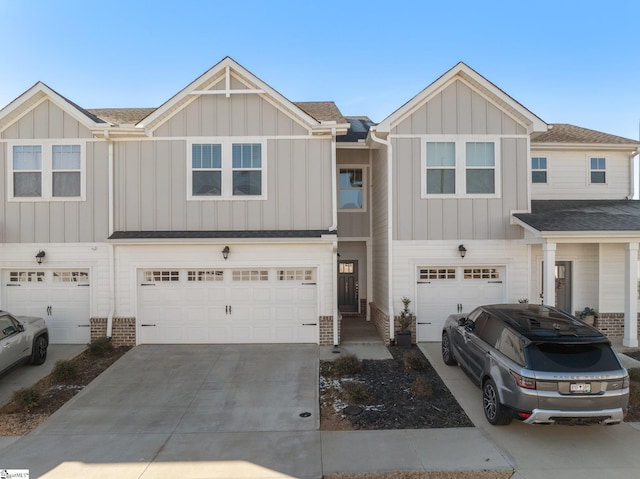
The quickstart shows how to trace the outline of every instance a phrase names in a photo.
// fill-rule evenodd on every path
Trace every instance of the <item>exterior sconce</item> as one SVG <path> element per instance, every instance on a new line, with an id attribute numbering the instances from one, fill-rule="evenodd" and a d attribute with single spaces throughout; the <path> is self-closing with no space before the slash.
<path id="1" fill-rule="evenodd" d="M 37 263 L 40 264 L 42 263 L 43 259 L 45 256 L 45 252 L 42 250 L 40 250 L 35 256 Z"/>
<path id="2" fill-rule="evenodd" d="M 466 254 L 467 251 L 464 245 L 460 244 L 458 247 L 458 250 L 461 258 L 464 258 Z"/>
<path id="3" fill-rule="evenodd" d="M 230 250 L 229 246 L 225 246 L 223 250 L 222 249 L 222 254 L 225 261 L 226 261 L 229 255 L 230 251 Z"/>

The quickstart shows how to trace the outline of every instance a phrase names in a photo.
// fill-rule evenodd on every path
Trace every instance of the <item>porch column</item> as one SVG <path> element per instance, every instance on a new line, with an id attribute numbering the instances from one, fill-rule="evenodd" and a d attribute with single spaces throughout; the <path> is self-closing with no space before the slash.
<path id="1" fill-rule="evenodd" d="M 623 345 L 627 347 L 638 347 L 637 328 L 637 319 L 638 313 L 637 298 L 638 294 L 637 290 L 638 284 L 638 252 L 639 244 L 636 242 L 632 242 L 625 245 L 625 307 L 624 328 Z"/>
<path id="2" fill-rule="evenodd" d="M 556 251 L 556 243 L 543 243 L 543 289 L 544 295 L 543 300 L 543 304 L 550 306 L 556 306 L 556 293 L 555 288 L 556 284 L 555 275 Z"/>

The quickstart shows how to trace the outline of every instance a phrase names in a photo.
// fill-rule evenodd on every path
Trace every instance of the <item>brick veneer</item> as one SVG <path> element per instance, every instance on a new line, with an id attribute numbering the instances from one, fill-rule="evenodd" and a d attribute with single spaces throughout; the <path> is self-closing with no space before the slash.
<path id="1" fill-rule="evenodd" d="M 624 336 L 624 313 L 598 313 L 598 316 L 595 320 L 595 327 L 599 329 L 605 335 L 610 338 L 619 338 Z M 640 316 L 639 314 L 638 323 L 638 331 L 640 331 Z"/>
<path id="2" fill-rule="evenodd" d="M 371 320 L 375 326 L 380 336 L 383 340 L 386 345 L 390 345 L 389 324 L 389 316 L 380 309 L 374 302 L 369 303 L 371 314 Z"/>
<path id="3" fill-rule="evenodd" d="M 319 316 L 319 346 L 334 346 L 333 329 L 333 316 Z M 338 345 L 340 341 L 341 314 L 338 317 Z"/>
<path id="4" fill-rule="evenodd" d="M 135 318 L 113 318 L 112 327 L 112 336 L 111 341 L 115 347 L 124 346 L 134 346 L 136 343 L 136 322 Z M 107 318 L 90 318 L 91 330 L 91 341 L 106 337 L 107 323 Z"/>

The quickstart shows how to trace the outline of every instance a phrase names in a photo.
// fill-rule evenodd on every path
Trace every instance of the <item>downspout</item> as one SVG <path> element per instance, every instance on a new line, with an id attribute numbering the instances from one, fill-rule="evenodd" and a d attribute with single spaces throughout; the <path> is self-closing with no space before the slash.
<path id="1" fill-rule="evenodd" d="M 105 138 L 108 143 L 108 234 L 109 238 L 113 234 L 114 230 L 114 196 L 114 155 L 113 142 L 109 136 L 109 131 L 105 129 Z M 107 318 L 106 337 L 111 340 L 113 329 L 113 318 L 115 311 L 115 252 L 113 243 L 108 243 L 109 252 L 108 256 L 109 266 L 109 312 Z"/>
<path id="2" fill-rule="evenodd" d="M 389 334 L 390 342 L 395 341 L 395 318 L 392 288 L 393 262 L 392 239 L 393 241 L 393 206 L 392 195 L 393 191 L 392 172 L 392 146 L 390 141 L 382 139 L 376 136 L 376 130 L 373 126 L 370 130 L 371 140 L 387 147 L 387 221 L 388 249 L 387 253 L 388 257 L 388 275 L 387 282 L 389 325 L 390 329 Z"/>
<path id="3" fill-rule="evenodd" d="M 629 166 L 630 174 L 630 183 L 629 187 L 630 189 L 628 199 L 635 199 L 636 194 L 635 187 L 636 178 L 635 174 L 636 172 L 635 163 L 635 158 L 638 154 L 638 150 L 637 150 L 630 153 L 630 162 Z"/>
<path id="4" fill-rule="evenodd" d="M 339 344 L 339 318 L 337 281 L 338 267 L 337 263 L 338 259 L 338 242 L 336 239 L 333 244 L 332 279 L 334 286 L 332 289 L 333 319 L 333 344 L 336 348 Z M 332 197 L 332 224 L 329 228 L 329 232 L 337 231 L 337 164 L 336 141 L 336 129 L 332 127 L 331 148 L 331 165 Z"/>

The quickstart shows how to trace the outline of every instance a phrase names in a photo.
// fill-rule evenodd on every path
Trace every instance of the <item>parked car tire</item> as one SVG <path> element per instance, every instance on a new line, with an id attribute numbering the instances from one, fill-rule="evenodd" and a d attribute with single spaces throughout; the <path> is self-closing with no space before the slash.
<path id="1" fill-rule="evenodd" d="M 454 366 L 458 364 L 453 354 L 451 347 L 451 342 L 448 333 L 444 332 L 442 335 L 441 349 L 443 362 L 447 365 Z"/>
<path id="2" fill-rule="evenodd" d="M 483 409 L 488 422 L 494 425 L 506 425 L 511 422 L 512 418 L 508 413 L 500 402 L 500 400 L 497 387 L 495 383 L 492 379 L 489 379 L 484 382 L 482 389 L 483 393 Z"/>
<path id="3" fill-rule="evenodd" d="M 40 365 L 44 363 L 47 356 L 48 340 L 43 334 L 35 339 L 33 346 L 32 354 L 31 359 L 31 363 L 35 365 Z"/>

